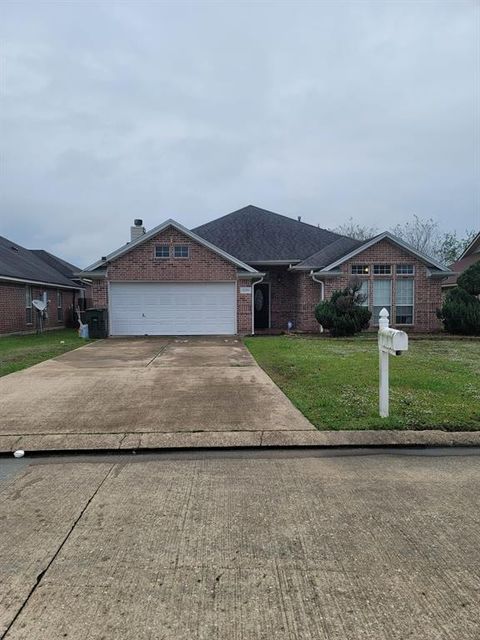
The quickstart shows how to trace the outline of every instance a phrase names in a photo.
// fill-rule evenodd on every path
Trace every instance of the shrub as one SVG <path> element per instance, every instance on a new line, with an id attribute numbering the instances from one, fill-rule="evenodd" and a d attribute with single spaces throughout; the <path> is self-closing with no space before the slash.
<path id="1" fill-rule="evenodd" d="M 465 270 L 458 278 L 457 283 L 458 287 L 465 290 L 471 295 L 476 296 L 480 295 L 480 260 Z"/>
<path id="2" fill-rule="evenodd" d="M 470 335 L 480 335 L 480 302 L 477 298 L 459 285 L 458 287 L 448 292 L 442 307 L 438 314 L 444 325 L 446 331 L 453 334 Z"/>
<path id="3" fill-rule="evenodd" d="M 338 290 L 333 292 L 330 300 L 323 301 L 316 306 L 315 311 L 315 316 L 318 322 L 335 337 L 350 336 L 363 330 L 368 328 L 371 317 L 371 313 L 367 307 L 361 306 L 365 299 L 363 295 L 360 293 L 361 285 L 360 281 L 353 281 L 348 287 L 343 290 Z"/>

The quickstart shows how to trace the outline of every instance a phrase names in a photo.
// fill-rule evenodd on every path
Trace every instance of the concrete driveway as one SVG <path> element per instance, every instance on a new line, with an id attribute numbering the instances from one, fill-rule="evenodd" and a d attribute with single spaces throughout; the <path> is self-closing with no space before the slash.
<path id="1" fill-rule="evenodd" d="M 392 455 L 326 458 L 313 456 L 260 459 L 250 456 L 225 457 L 218 454 L 213 457 L 158 456 L 130 463 L 125 456 L 105 457 L 97 462 L 36 463 L 24 468 L 0 493 L 0 637 L 10 640 L 334 640 L 477 640 L 480 636 L 479 602 L 480 598 L 480 469 L 478 456 L 426 457 Z"/>
<path id="2" fill-rule="evenodd" d="M 214 446 L 219 444 L 252 446 L 261 444 L 263 434 L 274 431 L 315 430 L 310 424 L 255 362 L 240 339 L 223 338 L 178 338 L 115 339 L 99 341 L 22 371 L 0 378 L 0 450 L 24 449 L 127 448 L 195 445 Z"/>

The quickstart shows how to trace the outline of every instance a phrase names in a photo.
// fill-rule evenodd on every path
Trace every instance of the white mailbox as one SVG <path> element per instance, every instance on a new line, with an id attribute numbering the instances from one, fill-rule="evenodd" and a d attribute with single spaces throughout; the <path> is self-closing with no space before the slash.
<path id="1" fill-rule="evenodd" d="M 379 349 L 379 412 L 381 417 L 388 417 L 389 413 L 389 355 L 401 355 L 401 353 L 408 350 L 408 335 L 403 331 L 394 329 L 389 327 L 389 312 L 383 307 L 379 315 L 378 347 Z"/>
<path id="2" fill-rule="evenodd" d="M 378 337 L 379 349 L 391 355 L 401 355 L 402 352 L 408 350 L 408 335 L 403 331 L 388 327 L 379 329 Z"/>

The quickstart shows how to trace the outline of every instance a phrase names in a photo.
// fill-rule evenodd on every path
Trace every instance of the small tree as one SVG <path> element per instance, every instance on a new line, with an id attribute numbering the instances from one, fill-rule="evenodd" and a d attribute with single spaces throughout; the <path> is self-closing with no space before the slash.
<path id="1" fill-rule="evenodd" d="M 472 335 L 480 335 L 480 301 L 477 296 L 480 294 L 480 261 L 469 267 L 457 280 L 457 287 L 448 292 L 441 310 L 437 314 L 442 321 L 446 331 L 453 334 Z"/>
<path id="2" fill-rule="evenodd" d="M 361 283 L 358 279 L 350 283 L 349 286 L 342 290 L 338 290 L 333 292 L 330 300 L 325 300 L 318 304 L 315 310 L 315 314 L 317 321 L 335 337 L 350 336 L 363 330 L 368 328 L 371 317 L 371 313 L 368 308 L 361 305 L 365 301 L 365 297 L 361 292 Z"/>

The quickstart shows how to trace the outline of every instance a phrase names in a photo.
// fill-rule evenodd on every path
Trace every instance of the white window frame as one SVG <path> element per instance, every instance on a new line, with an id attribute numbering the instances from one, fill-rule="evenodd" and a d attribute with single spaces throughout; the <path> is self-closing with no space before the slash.
<path id="1" fill-rule="evenodd" d="M 366 290 L 366 291 L 359 290 L 362 295 L 366 295 L 366 300 L 360 305 L 363 307 L 369 308 L 370 306 L 370 280 L 366 278 L 362 279 L 360 279 L 362 290 L 365 286 Z"/>
<path id="2" fill-rule="evenodd" d="M 33 291 L 31 285 L 26 285 L 25 290 L 25 306 L 26 310 L 25 315 L 27 325 L 33 325 L 33 307 L 32 303 L 33 297 Z"/>
<path id="3" fill-rule="evenodd" d="M 166 243 L 163 243 L 155 245 L 154 250 L 154 258 L 160 260 L 164 260 L 170 258 L 170 245 Z M 160 248 L 164 249 L 166 247 L 168 251 L 168 255 L 162 256 L 164 255 L 157 255 L 157 249 L 161 249 Z"/>
<path id="4" fill-rule="evenodd" d="M 396 282 L 395 309 L 395 315 L 394 317 L 395 321 L 395 325 L 402 326 L 413 326 L 415 322 L 415 315 L 414 317 L 415 309 L 415 280 L 413 277 L 407 278 L 402 277 L 401 279 Z M 398 286 L 400 282 L 405 282 L 409 280 L 412 282 L 412 304 L 403 304 L 399 305 L 397 300 L 398 296 Z M 411 314 L 412 320 L 410 323 L 406 322 L 397 322 L 397 309 L 399 306 L 404 307 L 411 307 Z"/>
<path id="5" fill-rule="evenodd" d="M 393 307 L 394 309 L 393 300 L 393 278 L 379 278 L 372 280 L 373 284 L 372 289 L 372 318 L 374 326 L 378 326 L 379 320 L 379 313 L 382 307 L 389 307 L 389 314 L 391 318 L 392 312 Z M 390 301 L 389 305 L 382 304 L 380 305 L 375 305 L 375 286 L 381 282 L 388 282 L 390 285 Z M 379 310 L 377 314 L 376 309 L 375 311 L 376 306 Z"/>
<path id="6" fill-rule="evenodd" d="M 368 276 L 370 273 L 370 265 L 368 264 L 362 263 L 358 263 L 356 264 L 352 264 L 351 267 L 351 273 L 352 275 L 363 276 Z M 361 272 L 355 270 L 359 268 L 362 269 Z"/>
<path id="7" fill-rule="evenodd" d="M 56 293 L 57 309 L 57 322 L 62 323 L 64 322 L 63 295 L 63 293 L 61 290 L 57 289 Z"/>
<path id="8" fill-rule="evenodd" d="M 186 244 L 180 244 L 180 243 L 174 245 L 173 253 L 173 257 L 176 259 L 189 259 L 190 257 L 190 245 Z M 183 249 L 186 248 L 187 250 L 187 255 L 176 255 L 177 248 L 178 249 Z"/>
<path id="9" fill-rule="evenodd" d="M 373 275 L 376 276 L 392 276 L 393 271 L 392 266 L 391 264 L 385 263 L 379 263 L 373 265 Z M 389 271 L 387 272 L 378 273 L 374 270 L 381 267 L 388 267 Z"/>
<path id="10" fill-rule="evenodd" d="M 411 263 L 401 263 L 396 265 L 396 275 L 399 277 L 411 277 L 415 276 L 415 265 Z M 403 272 L 399 272 L 399 268 L 406 267 L 412 267 L 412 271 L 407 273 L 407 272 L 401 273 Z"/>

